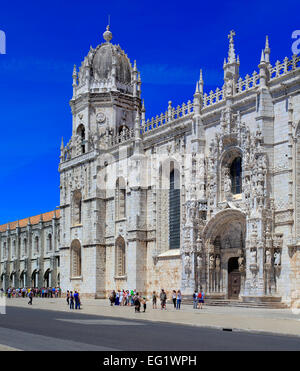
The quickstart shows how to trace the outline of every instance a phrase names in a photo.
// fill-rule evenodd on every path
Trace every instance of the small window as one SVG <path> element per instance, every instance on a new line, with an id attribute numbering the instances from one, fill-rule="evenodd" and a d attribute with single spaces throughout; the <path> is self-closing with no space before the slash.
<path id="1" fill-rule="evenodd" d="M 115 259 L 116 257 L 115 264 L 116 264 L 115 269 L 116 276 L 124 276 L 126 273 L 126 269 L 125 250 L 125 242 L 123 238 L 121 237 L 117 239 L 115 247 Z"/>
<path id="2" fill-rule="evenodd" d="M 35 239 L 35 254 L 38 254 L 39 252 L 39 239 L 37 236 Z"/>
<path id="3" fill-rule="evenodd" d="M 116 220 L 122 219 L 126 217 L 126 191 L 125 182 L 123 178 L 118 178 L 116 185 L 116 189 L 115 206 Z"/>
<path id="4" fill-rule="evenodd" d="M 78 190 L 74 192 L 73 197 L 73 225 L 81 224 L 82 203 L 82 196 L 80 191 Z"/>
<path id="5" fill-rule="evenodd" d="M 241 157 L 238 157 L 234 159 L 230 167 L 231 186 L 232 190 L 232 194 L 238 194 L 242 193 L 242 161 Z"/>
<path id="6" fill-rule="evenodd" d="M 78 240 L 74 240 L 71 245 L 71 276 L 73 277 L 77 277 L 81 276 L 81 246 L 79 241 Z"/>

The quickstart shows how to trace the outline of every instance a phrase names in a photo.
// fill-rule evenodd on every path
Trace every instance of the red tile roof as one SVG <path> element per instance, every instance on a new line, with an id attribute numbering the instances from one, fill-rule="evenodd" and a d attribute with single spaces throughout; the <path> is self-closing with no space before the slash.
<path id="1" fill-rule="evenodd" d="M 51 221 L 54 216 L 54 214 L 56 218 L 60 218 L 60 210 L 58 209 L 53 211 L 48 212 L 38 215 L 26 218 L 21 220 L 8 223 L 1 225 L 0 226 L 0 232 L 4 232 L 8 229 L 8 225 L 10 230 L 14 230 L 17 226 L 18 223 L 20 227 L 24 227 L 28 225 L 29 221 L 33 225 L 38 224 L 41 220 L 44 222 Z"/>

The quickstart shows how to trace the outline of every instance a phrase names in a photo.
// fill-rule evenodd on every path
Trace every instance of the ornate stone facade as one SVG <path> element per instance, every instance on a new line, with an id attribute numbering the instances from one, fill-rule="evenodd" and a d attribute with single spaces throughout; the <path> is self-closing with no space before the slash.
<path id="1" fill-rule="evenodd" d="M 105 297 L 110 290 L 126 288 L 148 293 L 163 288 L 168 291 L 180 288 L 184 295 L 191 295 L 194 290 L 202 287 L 211 298 L 271 301 L 282 301 L 289 304 L 299 299 L 300 245 L 300 148 L 299 144 L 300 102 L 300 58 L 296 56 L 271 65 L 268 37 L 258 65 L 258 71 L 242 79 L 239 74 L 239 61 L 234 48 L 234 32 L 230 32 L 228 57 L 223 63 L 224 83 L 221 89 L 205 94 L 202 71 L 192 100 L 175 108 L 170 100 L 165 113 L 145 121 L 145 105 L 141 100 L 141 80 L 135 61 L 132 66 L 127 56 L 120 47 L 111 43 L 112 35 L 108 28 L 104 35 L 105 42 L 90 50 L 78 71 L 75 66 L 73 73 L 73 96 L 70 102 L 73 116 L 72 136 L 66 147 L 62 141 L 59 169 L 60 173 L 60 235 L 59 248 L 61 285 L 63 289 L 77 288 L 83 294 L 95 297 Z M 1 273 L 5 273 L 11 260 L 2 257 Z M 3 231 L 1 235 L 1 252 L 9 232 Z"/>

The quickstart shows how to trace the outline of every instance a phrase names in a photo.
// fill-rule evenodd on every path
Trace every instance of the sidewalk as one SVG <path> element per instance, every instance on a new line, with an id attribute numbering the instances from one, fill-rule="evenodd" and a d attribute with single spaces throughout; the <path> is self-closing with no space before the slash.
<path id="1" fill-rule="evenodd" d="M 223 329 L 241 330 L 259 332 L 265 332 L 288 335 L 300 336 L 300 314 L 293 314 L 292 310 L 288 309 L 273 309 L 222 307 L 204 306 L 203 309 L 193 309 L 192 305 L 182 305 L 181 310 L 175 310 L 171 304 L 167 304 L 167 310 L 161 310 L 158 304 L 158 309 L 152 309 L 151 301 L 147 303 L 147 309 L 146 313 L 135 313 L 133 307 L 126 307 L 110 306 L 108 299 L 104 300 L 100 300 L 86 299 L 82 300 L 82 308 L 80 311 L 70 310 L 66 303 L 66 299 L 34 298 L 32 307 L 28 305 L 28 298 L 13 298 L 6 301 L 8 307 L 13 306 L 36 309 L 39 309 L 68 312 L 92 315 L 107 316 L 126 319 L 135 319 L 195 326 L 216 328 Z"/>

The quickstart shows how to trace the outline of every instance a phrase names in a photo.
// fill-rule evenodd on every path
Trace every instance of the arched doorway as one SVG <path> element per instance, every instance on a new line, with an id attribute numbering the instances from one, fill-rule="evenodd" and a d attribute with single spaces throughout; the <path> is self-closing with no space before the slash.
<path id="1" fill-rule="evenodd" d="M 241 274 L 239 270 L 239 268 L 238 257 L 231 257 L 228 261 L 228 298 L 231 299 L 238 299 L 239 297 L 241 286 Z"/>
<path id="2" fill-rule="evenodd" d="M 44 287 L 48 287 L 46 288 L 50 287 L 50 269 L 47 269 L 44 275 Z"/>
<path id="3" fill-rule="evenodd" d="M 32 273 L 31 279 L 32 281 L 32 286 L 33 288 L 37 288 L 38 286 L 38 274 L 39 276 L 38 270 L 34 270 Z"/>
<path id="4" fill-rule="evenodd" d="M 2 273 L 1 278 L 1 286 L 4 292 L 5 290 L 6 292 L 6 278 L 5 273 Z"/>
<path id="5" fill-rule="evenodd" d="M 15 279 L 15 272 L 12 272 L 10 276 L 10 286 L 14 288 L 15 288 L 15 282 L 16 284 Z"/>
<path id="6" fill-rule="evenodd" d="M 20 284 L 22 287 L 26 287 L 26 274 L 24 270 L 23 270 L 20 275 Z"/>
<path id="7" fill-rule="evenodd" d="M 203 267 L 206 267 L 206 272 L 200 272 L 201 279 L 199 283 L 202 287 L 206 287 L 206 292 L 213 297 L 223 299 L 227 298 L 234 299 L 238 299 L 240 294 L 244 289 L 244 276 L 240 271 L 239 262 L 239 258 L 245 255 L 246 219 L 246 215 L 239 210 L 231 208 L 227 208 L 218 213 L 208 222 L 203 231 L 203 238 L 205 245 L 205 253 L 204 258 L 207 265 L 202 264 Z"/>

